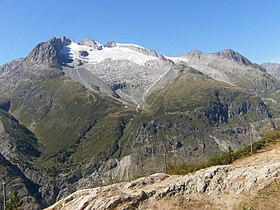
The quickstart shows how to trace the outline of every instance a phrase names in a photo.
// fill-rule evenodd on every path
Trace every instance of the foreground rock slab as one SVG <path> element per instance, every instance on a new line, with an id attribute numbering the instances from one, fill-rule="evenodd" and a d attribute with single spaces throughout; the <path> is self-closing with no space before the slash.
<path id="1" fill-rule="evenodd" d="M 141 178 L 131 182 L 124 182 L 97 188 L 80 190 L 61 200 L 46 210 L 66 210 L 113 209 L 187 209 L 234 209 L 249 196 L 253 196 L 259 191 L 272 184 L 279 183 L 280 179 L 280 144 L 276 144 L 273 148 L 240 160 L 231 165 L 216 166 L 200 170 L 194 173 L 183 176 L 173 176 L 162 173 L 154 174 L 150 176 Z"/>

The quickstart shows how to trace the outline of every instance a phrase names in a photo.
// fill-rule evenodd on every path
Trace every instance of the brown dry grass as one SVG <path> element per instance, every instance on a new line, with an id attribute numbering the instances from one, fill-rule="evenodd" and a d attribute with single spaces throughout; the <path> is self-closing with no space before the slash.
<path id="1" fill-rule="evenodd" d="M 138 209 L 145 210 L 195 210 L 213 210 L 222 209 L 220 205 L 219 207 L 215 202 L 214 204 L 213 199 L 209 198 L 209 196 L 205 195 L 200 195 L 196 194 L 198 195 L 181 195 L 173 197 L 167 197 L 157 201 L 149 201 L 142 203 L 141 207 Z"/>
<path id="2" fill-rule="evenodd" d="M 255 196 L 240 204 L 238 209 L 247 210 L 273 210 L 280 209 L 280 200 L 279 202 L 280 196 L 280 183 L 279 181 L 277 182 L 272 184 L 264 189 L 259 191 L 256 196 Z"/>

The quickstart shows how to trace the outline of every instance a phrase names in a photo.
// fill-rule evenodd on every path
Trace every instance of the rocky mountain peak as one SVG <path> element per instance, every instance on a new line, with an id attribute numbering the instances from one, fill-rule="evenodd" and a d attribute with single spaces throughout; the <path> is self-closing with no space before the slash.
<path id="1" fill-rule="evenodd" d="M 114 41 L 111 41 L 109 42 L 104 46 L 109 48 L 113 47 L 116 47 L 117 45 L 118 44 Z"/>
<path id="2" fill-rule="evenodd" d="M 253 63 L 248 59 L 244 56 L 240 54 L 241 53 L 235 51 L 231 49 L 226 49 L 213 54 L 223 59 L 225 59 L 233 61 L 239 63 L 241 65 L 247 66 L 251 66 L 251 67 L 259 69 L 261 71 L 266 72 L 266 70 L 264 68 L 257 64 Z"/>
<path id="3" fill-rule="evenodd" d="M 182 56 L 184 57 L 191 58 L 195 58 L 200 59 L 203 54 L 204 53 L 198 50 L 193 50 L 189 52 Z"/>
<path id="4" fill-rule="evenodd" d="M 79 44 L 81 45 L 85 45 L 93 48 L 98 50 L 102 50 L 103 49 L 103 45 L 102 45 L 94 40 L 94 39 L 90 37 L 91 38 L 87 38 L 86 40 L 80 42 Z"/>
<path id="5" fill-rule="evenodd" d="M 49 40 L 54 43 L 54 47 L 55 46 L 57 50 L 60 50 L 65 46 L 69 45 L 71 43 L 71 39 L 67 38 L 64 36 L 60 37 L 62 38 L 56 38 L 54 37 L 53 39 Z"/>
<path id="6" fill-rule="evenodd" d="M 242 65 L 248 66 L 249 65 L 253 65 L 251 61 L 245 57 L 240 54 L 241 53 L 236 52 L 231 49 L 227 49 L 225 50 L 220 51 L 216 53 L 214 53 L 214 54 L 224 59 L 232 60 L 233 61 L 237 62 Z"/>
<path id="7" fill-rule="evenodd" d="M 55 37 L 46 42 L 39 43 L 31 52 L 25 60 L 28 65 L 45 65 L 49 66 L 54 65 L 60 65 L 64 63 L 64 59 L 62 55 L 61 56 L 61 51 L 63 48 L 71 43 L 71 40 L 67 38 L 64 36 L 60 37 L 62 38 L 57 38 Z"/>

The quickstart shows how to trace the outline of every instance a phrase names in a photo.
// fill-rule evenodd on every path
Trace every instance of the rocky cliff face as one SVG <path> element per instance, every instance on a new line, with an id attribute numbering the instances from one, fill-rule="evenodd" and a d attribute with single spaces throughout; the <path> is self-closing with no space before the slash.
<path id="1" fill-rule="evenodd" d="M 91 38 L 89 38 L 85 40 L 80 42 L 79 44 L 88 46 L 94 48 L 92 49 L 102 50 L 104 47 L 100 44 L 95 41 Z"/>
<path id="2" fill-rule="evenodd" d="M 63 48 L 71 42 L 71 40 L 66 38 L 67 37 L 63 37 L 59 38 L 54 38 L 46 42 L 43 42 L 37 45 L 31 52 L 25 60 L 28 65 L 41 65 L 50 66 L 61 65 L 68 62 L 68 58 L 64 58 L 60 52 Z"/>
<path id="3" fill-rule="evenodd" d="M 28 209 L 38 209 L 43 204 L 41 195 L 38 191 L 39 185 L 31 180 L 29 176 L 26 176 L 25 171 L 27 169 L 31 169 L 36 172 L 35 164 L 34 163 L 34 159 L 39 157 L 41 154 L 38 148 L 38 143 L 35 135 L 29 131 L 25 126 L 21 125 L 18 121 L 5 111 L 0 110 L 0 139 L 1 143 L 0 150 L 1 150 L 0 157 L 0 179 L 4 180 L 8 183 L 7 187 L 7 191 L 10 192 L 14 190 L 14 188 L 20 189 L 19 191 L 19 195 L 22 199 L 23 203 L 23 208 Z"/>

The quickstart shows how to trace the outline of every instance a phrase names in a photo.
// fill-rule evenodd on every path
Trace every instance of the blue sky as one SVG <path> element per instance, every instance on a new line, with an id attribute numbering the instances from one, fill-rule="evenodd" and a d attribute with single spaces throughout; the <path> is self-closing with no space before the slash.
<path id="1" fill-rule="evenodd" d="M 118 42 L 122 42 L 139 44 L 165 55 L 180 55 L 194 49 L 206 52 L 213 52 L 230 48 L 239 52 L 254 62 L 260 63 L 265 61 L 280 62 L 280 0 L 274 0 L 146 0 L 48 0 L 1 0 L 0 5 L 0 65 L 19 57 L 26 57 L 33 47 L 40 42 L 64 35 L 77 41 L 90 37 L 101 43 L 106 43 L 113 40 Z"/>

